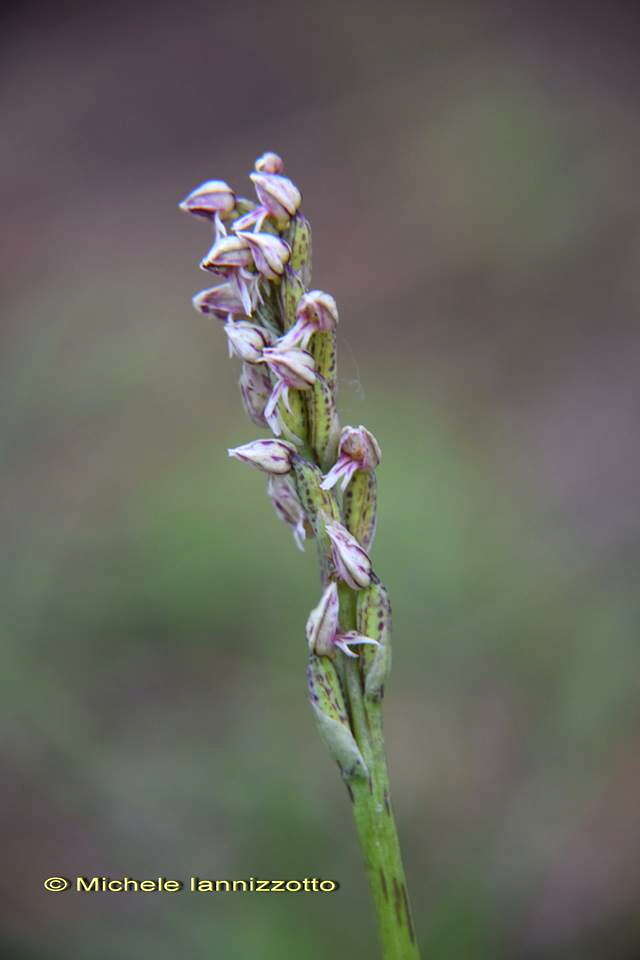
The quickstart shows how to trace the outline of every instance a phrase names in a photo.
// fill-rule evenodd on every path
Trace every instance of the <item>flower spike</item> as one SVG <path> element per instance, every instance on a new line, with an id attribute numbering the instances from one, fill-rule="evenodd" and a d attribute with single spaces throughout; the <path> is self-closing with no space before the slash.
<path id="1" fill-rule="evenodd" d="M 296 452 L 295 447 L 291 443 L 275 439 L 260 439 L 228 450 L 229 456 L 256 467 L 264 472 L 278 475 L 287 473 L 291 470 L 292 458 Z"/>
<path id="2" fill-rule="evenodd" d="M 236 194 L 224 181 L 206 181 L 180 204 L 184 211 L 211 221 L 214 242 L 200 266 L 221 278 L 217 287 L 196 293 L 192 303 L 201 314 L 223 320 L 230 353 L 241 358 L 240 391 L 247 417 L 260 428 L 271 427 L 269 436 L 228 450 L 229 456 L 268 474 L 267 492 L 278 517 L 288 526 L 299 549 L 304 549 L 306 537 L 316 538 L 322 595 L 306 621 L 308 694 L 319 733 L 337 763 L 352 802 L 376 908 L 385 956 L 419 960 L 390 798 L 383 744 L 381 706 L 391 662 L 391 609 L 386 589 L 372 568 L 369 552 L 375 533 L 377 516 L 377 467 L 382 457 L 376 439 L 362 426 L 340 427 L 337 409 L 337 306 L 333 296 L 312 287 L 312 232 L 301 209 L 302 193 L 285 172 L 282 158 L 269 150 L 257 158 L 249 176 L 256 195 L 252 200 Z"/>
<path id="3" fill-rule="evenodd" d="M 331 542 L 333 560 L 338 576 L 348 584 L 354 591 L 370 586 L 372 568 L 369 556 L 356 540 L 342 524 L 336 521 L 330 521 L 325 524 L 326 530 Z"/>
<path id="4" fill-rule="evenodd" d="M 379 445 L 373 435 L 361 425 L 356 428 L 346 425 L 341 432 L 339 447 L 339 456 L 336 463 L 323 480 L 322 485 L 323 489 L 330 489 L 341 479 L 343 492 L 357 470 L 372 471 L 381 463 L 381 453 Z"/>

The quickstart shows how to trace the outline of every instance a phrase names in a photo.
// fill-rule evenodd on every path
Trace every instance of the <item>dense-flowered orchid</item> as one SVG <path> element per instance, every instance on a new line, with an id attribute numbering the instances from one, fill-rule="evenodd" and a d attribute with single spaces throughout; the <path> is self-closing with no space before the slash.
<path id="1" fill-rule="evenodd" d="M 235 195 L 224 181 L 208 181 L 187 197 L 182 208 L 215 224 L 215 242 L 200 266 L 224 278 L 219 287 L 196 294 L 193 306 L 203 314 L 223 319 L 231 352 L 241 357 L 240 393 L 248 417 L 261 428 L 270 427 L 269 437 L 229 449 L 229 455 L 268 474 L 268 495 L 278 516 L 289 526 L 298 547 L 303 550 L 306 537 L 316 537 L 322 586 L 319 600 L 306 621 L 308 691 L 311 706 L 321 736 L 337 764 L 352 802 L 378 917 L 385 957 L 420 960 L 389 794 L 380 709 L 391 662 L 391 608 L 386 588 L 372 568 L 369 552 L 376 525 L 378 442 L 363 426 L 340 429 L 337 407 L 337 307 L 333 296 L 311 289 L 311 226 L 300 210 L 301 193 L 285 174 L 283 160 L 271 151 L 257 159 L 251 178 L 257 196 L 251 200 Z M 274 574 L 287 574 L 274 554 Z"/>
<path id="2" fill-rule="evenodd" d="M 340 479 L 343 492 L 357 470 L 374 470 L 379 464 L 381 460 L 381 450 L 374 436 L 364 426 L 358 427 L 345 426 L 342 430 L 339 445 L 339 454 L 337 462 L 327 474 L 321 485 L 323 489 L 331 489 Z"/>
<path id="3" fill-rule="evenodd" d="M 375 639 L 358 634 L 357 631 L 340 632 L 338 628 L 339 614 L 339 601 L 337 583 L 333 581 L 326 587 L 318 604 L 310 613 L 306 626 L 306 635 L 310 651 L 319 655 L 332 656 L 336 648 L 351 658 L 358 656 L 349 649 L 349 645 L 358 645 L 369 644 L 379 646 L 379 642 Z"/>
<path id="4" fill-rule="evenodd" d="M 352 589 L 357 590 L 368 587 L 371 581 L 371 562 L 367 553 L 361 546 L 353 535 L 340 523 L 336 521 L 326 521 L 325 528 L 331 542 L 333 562 L 339 577 L 347 583 Z"/>

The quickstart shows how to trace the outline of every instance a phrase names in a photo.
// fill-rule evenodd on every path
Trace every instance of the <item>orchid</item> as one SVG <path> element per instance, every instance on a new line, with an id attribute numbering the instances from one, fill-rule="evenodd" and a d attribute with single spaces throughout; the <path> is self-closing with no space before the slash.
<path id="1" fill-rule="evenodd" d="M 258 203 L 238 198 L 225 181 L 206 181 L 183 201 L 180 208 L 215 222 L 214 242 L 200 266 L 223 279 L 219 286 L 198 292 L 192 302 L 200 313 L 223 320 L 230 354 L 241 362 L 239 385 L 243 407 L 252 422 L 272 434 L 227 450 L 230 457 L 267 474 L 267 494 L 278 518 L 291 530 L 299 550 L 312 537 L 317 545 L 321 596 L 306 620 L 307 688 L 318 730 L 347 785 L 377 916 L 384 960 L 419 960 L 399 842 L 391 805 L 382 723 L 382 699 L 391 664 L 391 611 L 388 593 L 372 564 L 371 553 L 377 522 L 377 468 L 381 461 L 380 446 L 371 432 L 363 425 L 339 427 L 336 354 L 338 309 L 332 294 L 311 289 L 311 230 L 300 208 L 302 200 L 298 187 L 285 175 L 282 158 L 269 150 L 256 160 L 251 177 Z M 274 578 L 282 575 L 277 549 L 272 546 Z"/>

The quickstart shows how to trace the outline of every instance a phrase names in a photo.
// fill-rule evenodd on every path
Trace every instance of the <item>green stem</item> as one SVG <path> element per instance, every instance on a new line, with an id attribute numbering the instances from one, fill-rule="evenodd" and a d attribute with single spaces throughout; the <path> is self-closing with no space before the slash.
<path id="1" fill-rule="evenodd" d="M 359 661 L 349 660 L 343 664 L 343 681 L 354 735 L 369 772 L 369 779 L 355 778 L 349 782 L 349 790 L 353 803 L 353 812 L 378 922 L 383 960 L 419 960 L 419 951 L 416 941 L 398 835 L 392 808 L 382 722 L 381 700 L 365 697 Z M 340 591 L 341 629 L 352 629 L 355 625 L 355 594 L 341 585 Z"/>

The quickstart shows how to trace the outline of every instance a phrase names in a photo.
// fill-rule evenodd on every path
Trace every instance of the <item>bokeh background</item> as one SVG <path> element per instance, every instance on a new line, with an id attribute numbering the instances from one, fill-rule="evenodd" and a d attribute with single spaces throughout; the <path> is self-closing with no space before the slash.
<path id="1" fill-rule="evenodd" d="M 254 158 L 266 148 L 283 153 L 314 227 L 314 284 L 333 292 L 339 302 L 342 422 L 365 423 L 382 442 L 381 514 L 374 560 L 395 601 L 395 668 L 385 707 L 394 790 L 420 939 L 430 960 L 627 959 L 640 956 L 640 735 L 638 727 L 638 389 L 640 277 L 640 28 L 633 3 L 381 2 L 158 2 L 7 5 L 1 33 L 2 348 L 1 371 L 3 653 L 2 940 L 13 959 L 346 958 L 376 955 L 372 918 L 345 791 L 316 734 L 305 697 L 303 623 L 317 596 L 314 550 L 299 554 L 267 502 L 261 476 L 227 459 L 226 448 L 256 435 L 242 414 L 221 330 L 192 311 L 189 297 L 208 283 L 196 264 L 208 245 L 208 228 L 177 211 L 179 199 L 204 178 L 222 177 L 243 191 Z M 46 875 L 124 875 L 140 877 L 330 877 L 342 884 L 334 896 L 52 895 L 41 890 Z"/>

